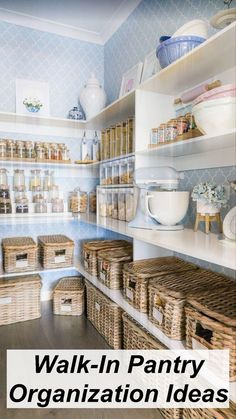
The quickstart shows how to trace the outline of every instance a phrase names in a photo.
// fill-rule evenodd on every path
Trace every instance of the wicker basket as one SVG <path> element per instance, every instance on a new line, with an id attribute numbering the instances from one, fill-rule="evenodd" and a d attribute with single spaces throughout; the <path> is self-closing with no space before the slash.
<path id="1" fill-rule="evenodd" d="M 71 239 L 66 236 L 62 235 L 49 235 L 45 236 L 39 236 L 38 238 L 39 250 L 39 254 L 40 262 L 44 268 L 49 269 L 64 267 L 68 267 L 73 265 L 73 261 L 74 243 Z"/>
<path id="2" fill-rule="evenodd" d="M 195 348 L 202 346 L 208 349 L 213 349 L 217 350 L 230 349 L 230 381 L 236 381 L 236 286 L 231 285 L 232 287 L 224 290 L 224 292 L 219 292 L 218 287 L 209 294 L 207 293 L 201 296 L 199 296 L 197 300 L 193 299 L 189 299 L 190 305 L 186 307 L 186 319 L 187 323 L 186 332 L 186 343 L 188 348 Z"/>
<path id="3" fill-rule="evenodd" d="M 128 242 L 123 240 L 99 240 L 97 241 L 93 241 L 87 242 L 83 244 L 83 256 L 84 266 L 87 271 L 92 275 L 96 277 L 98 276 L 98 265 L 97 256 L 99 251 L 104 250 L 109 250 L 117 248 L 124 248 L 131 247 L 131 243 Z"/>
<path id="4" fill-rule="evenodd" d="M 123 319 L 123 348 L 127 350 L 138 349 L 142 350 L 147 349 L 166 349 L 166 347 L 153 336 L 144 328 L 138 323 L 130 317 L 127 313 L 123 313 L 122 317 Z"/>
<path id="5" fill-rule="evenodd" d="M 158 411 L 160 412 L 164 419 L 182 419 L 183 417 L 183 409 L 172 408 L 168 408 L 166 409 L 159 409 Z"/>
<path id="6" fill-rule="evenodd" d="M 29 275 L 27 276 L 13 277 L 9 279 L 0 279 L 0 325 L 4 325 L 35 319 L 41 316 L 40 296 L 41 282 L 41 277 L 38 275 Z"/>
<path id="7" fill-rule="evenodd" d="M 105 284 L 108 288 L 113 289 L 121 289 L 123 284 L 122 283 L 123 267 L 124 263 L 132 261 L 132 248 L 128 248 L 124 249 L 115 249 L 111 252 L 107 250 L 100 251 L 97 256 L 98 262 L 98 279 Z"/>
<path id="8" fill-rule="evenodd" d="M 37 245 L 32 238 L 28 237 L 13 237 L 11 238 L 6 238 L 2 240 L 3 259 L 3 263 L 4 269 L 7 273 L 15 273 L 35 270 L 37 266 Z"/>
<path id="9" fill-rule="evenodd" d="M 114 349 L 122 349 L 122 309 L 91 284 L 86 281 L 87 303 L 87 317 L 92 323 L 98 331 L 105 339 L 110 346 Z"/>
<path id="10" fill-rule="evenodd" d="M 228 409 L 219 409 L 221 410 L 215 409 L 183 409 L 183 419 L 235 419 L 236 415 L 236 413 L 230 408 Z"/>
<path id="11" fill-rule="evenodd" d="M 83 314 L 84 310 L 84 282 L 82 276 L 73 276 L 69 277 L 65 277 L 60 279 L 54 290 L 53 295 L 53 308 L 54 314 L 59 315 L 64 315 L 79 316 Z"/>
<path id="12" fill-rule="evenodd" d="M 170 338 L 178 340 L 181 340 L 185 338 L 186 330 L 186 321 L 185 310 L 184 310 L 187 298 L 192 295 L 196 296 L 201 295 L 204 291 L 209 289 L 213 290 L 216 286 L 218 289 L 231 286 L 233 282 L 228 278 L 210 271 L 199 269 L 198 270 L 178 273 L 152 279 L 149 283 L 149 319 Z"/>
<path id="13" fill-rule="evenodd" d="M 151 278 L 165 275 L 174 272 L 188 271 L 197 269 L 196 265 L 184 261 L 175 257 L 159 257 L 161 258 L 146 259 L 133 262 L 124 265 L 123 276 L 123 289 L 124 298 L 132 305 L 141 312 L 146 313 L 148 312 L 148 283 Z"/>

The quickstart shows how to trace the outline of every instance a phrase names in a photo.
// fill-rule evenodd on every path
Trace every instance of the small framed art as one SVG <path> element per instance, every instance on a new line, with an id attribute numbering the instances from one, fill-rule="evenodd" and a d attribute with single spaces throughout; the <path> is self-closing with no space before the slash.
<path id="1" fill-rule="evenodd" d="M 159 63 L 159 62 L 156 56 L 156 50 L 154 50 L 146 56 L 144 62 L 142 76 L 141 82 L 143 82 L 157 73 L 161 69 Z"/>
<path id="2" fill-rule="evenodd" d="M 16 79 L 16 113 L 21 114 L 33 115 L 38 116 L 50 116 L 49 105 L 49 86 L 47 82 L 35 81 L 34 80 Z"/>
<path id="3" fill-rule="evenodd" d="M 121 97 L 132 90 L 136 88 L 140 83 L 142 74 L 143 64 L 142 62 L 139 62 L 125 73 L 122 78 L 122 80 L 119 97 Z"/>

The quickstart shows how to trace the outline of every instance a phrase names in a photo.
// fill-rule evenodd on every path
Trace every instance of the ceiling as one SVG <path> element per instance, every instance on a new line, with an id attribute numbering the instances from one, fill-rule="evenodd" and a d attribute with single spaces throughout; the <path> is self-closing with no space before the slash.
<path id="1" fill-rule="evenodd" d="M 127 18 L 130 14 L 140 2 L 142 0 L 45 0 L 0 0 L 0 20 L 20 25 L 50 32 L 74 38 L 97 43 L 104 44 Z"/>

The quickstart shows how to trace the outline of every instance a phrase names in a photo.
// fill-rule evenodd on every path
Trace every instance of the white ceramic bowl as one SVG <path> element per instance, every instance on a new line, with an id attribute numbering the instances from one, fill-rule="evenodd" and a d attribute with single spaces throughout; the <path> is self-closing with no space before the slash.
<path id="1" fill-rule="evenodd" d="M 192 111 L 198 128 L 205 134 L 209 134 L 216 133 L 220 131 L 234 129 L 236 128 L 236 97 L 227 97 L 225 98 L 221 98 L 210 100 L 205 101 L 198 104 L 194 106 Z"/>
<path id="2" fill-rule="evenodd" d="M 208 29 L 207 22 L 203 20 L 197 19 L 190 21 L 185 24 L 176 31 L 172 36 L 173 37 L 186 36 L 195 36 L 202 37 L 206 39 L 208 38 Z"/>
<path id="3" fill-rule="evenodd" d="M 173 226 L 179 223 L 185 216 L 187 212 L 189 203 L 189 191 L 153 191 L 147 194 L 147 210 L 149 214 L 153 218 L 158 222 L 163 225 L 169 226 Z"/>

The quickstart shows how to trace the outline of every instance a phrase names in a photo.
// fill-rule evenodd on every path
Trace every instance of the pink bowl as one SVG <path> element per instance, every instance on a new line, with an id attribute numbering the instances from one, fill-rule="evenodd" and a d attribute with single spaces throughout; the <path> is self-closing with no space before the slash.
<path id="1" fill-rule="evenodd" d="M 205 101 L 210 100 L 227 97 L 236 97 L 236 84 L 226 84 L 228 85 L 221 86 L 206 92 L 197 97 L 193 103 L 193 105 L 195 105 L 201 102 Z"/>

